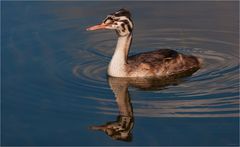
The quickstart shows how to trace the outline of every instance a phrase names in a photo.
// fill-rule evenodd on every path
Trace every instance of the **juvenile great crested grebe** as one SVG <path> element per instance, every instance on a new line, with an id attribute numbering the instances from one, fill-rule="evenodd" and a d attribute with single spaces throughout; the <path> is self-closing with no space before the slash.
<path id="1" fill-rule="evenodd" d="M 121 9 L 116 12 L 108 15 L 105 19 L 101 24 L 97 25 L 87 28 L 88 31 L 103 29 L 108 29 L 115 30 L 118 36 L 118 40 L 116 48 L 112 58 L 108 67 L 108 75 L 114 77 L 158 77 L 174 75 L 185 72 L 194 70 L 195 71 L 200 68 L 200 63 L 197 57 L 185 55 L 169 49 L 162 49 L 154 51 L 146 52 L 128 57 L 128 54 L 132 40 L 133 23 L 131 19 L 131 15 L 129 11 L 125 9 Z"/>

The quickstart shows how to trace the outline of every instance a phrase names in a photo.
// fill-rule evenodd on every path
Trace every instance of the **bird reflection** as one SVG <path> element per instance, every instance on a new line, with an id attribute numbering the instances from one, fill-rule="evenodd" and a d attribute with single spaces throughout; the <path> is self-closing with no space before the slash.
<path id="1" fill-rule="evenodd" d="M 192 72 L 184 73 L 184 74 L 172 77 L 162 78 L 153 78 L 155 79 L 147 78 L 124 78 L 108 77 L 108 82 L 115 96 L 119 111 L 119 115 L 117 117 L 115 121 L 109 121 L 102 125 L 99 125 L 91 126 L 91 129 L 105 132 L 110 137 L 115 140 L 127 141 L 128 142 L 132 141 L 132 130 L 134 125 L 134 121 L 133 108 L 131 102 L 130 93 L 129 95 L 128 87 L 130 86 L 143 90 L 160 90 L 165 88 L 166 86 L 171 85 L 176 85 L 185 80 L 182 78 L 190 75 L 196 71 Z"/>
<path id="2" fill-rule="evenodd" d="M 110 86 L 112 90 L 115 95 L 116 101 L 119 109 L 119 113 L 120 113 L 117 117 L 116 121 L 111 121 L 106 123 L 106 124 L 98 126 L 92 126 L 91 129 L 95 130 L 99 130 L 104 132 L 111 137 L 116 140 L 131 141 L 132 139 L 132 135 L 131 131 L 133 127 L 134 121 L 133 112 L 130 95 L 129 96 L 128 87 L 129 83 L 128 80 L 121 78 L 117 78 L 109 77 L 108 80 Z"/>

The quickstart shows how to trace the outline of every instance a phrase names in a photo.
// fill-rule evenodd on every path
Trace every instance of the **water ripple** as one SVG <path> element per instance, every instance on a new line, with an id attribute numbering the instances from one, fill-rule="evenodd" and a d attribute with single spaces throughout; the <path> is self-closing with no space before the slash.
<path id="1" fill-rule="evenodd" d="M 196 34 L 203 34 L 207 32 L 211 36 L 235 35 L 235 33 L 227 31 L 205 30 L 189 29 L 165 28 L 167 29 L 147 30 L 148 33 L 141 31 L 137 32 L 136 37 L 133 43 L 131 53 L 132 54 L 144 51 L 152 50 L 156 48 L 170 48 L 183 53 L 197 56 L 203 59 L 203 67 L 193 75 L 177 85 L 170 85 L 163 89 L 154 91 L 143 91 L 129 87 L 135 116 L 146 117 L 238 117 L 239 108 L 238 93 L 238 71 L 239 67 L 238 62 L 238 57 L 236 54 L 236 48 L 238 45 L 234 42 L 229 42 L 220 39 L 194 35 Z M 82 42 L 78 42 L 70 48 L 66 50 L 60 50 L 46 57 L 46 61 L 53 54 L 62 58 L 58 58 L 54 71 L 55 78 L 62 82 L 70 90 L 81 87 L 89 91 L 93 91 L 92 95 L 88 94 L 85 98 L 94 104 L 90 106 L 84 106 L 84 109 L 92 110 L 91 112 L 115 115 L 118 111 L 113 93 L 109 87 L 106 73 L 108 62 L 110 61 L 116 41 L 115 34 L 104 31 L 99 31 L 98 33 L 86 34 L 86 38 Z M 79 92 L 71 93 L 71 97 L 78 97 Z M 104 98 L 98 94 L 102 92 L 109 94 Z M 67 54 L 70 56 L 63 56 L 60 54 Z M 43 39 L 39 35 L 38 40 Z"/>

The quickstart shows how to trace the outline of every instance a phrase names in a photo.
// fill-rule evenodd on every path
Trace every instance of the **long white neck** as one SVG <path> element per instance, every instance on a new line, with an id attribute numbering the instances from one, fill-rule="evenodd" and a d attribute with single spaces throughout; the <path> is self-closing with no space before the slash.
<path id="1" fill-rule="evenodd" d="M 125 77 L 127 76 L 126 69 L 128 53 L 130 46 L 132 38 L 132 35 L 129 35 L 121 37 L 121 35 L 118 39 L 116 48 L 109 65 L 108 68 L 108 75 L 112 76 L 113 77 Z"/>

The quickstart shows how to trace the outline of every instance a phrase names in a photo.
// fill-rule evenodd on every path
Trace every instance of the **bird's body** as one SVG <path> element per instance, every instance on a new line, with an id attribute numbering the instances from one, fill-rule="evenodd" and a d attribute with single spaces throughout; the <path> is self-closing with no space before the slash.
<path id="1" fill-rule="evenodd" d="M 111 61 L 108 67 L 108 75 L 114 77 L 158 77 L 169 76 L 180 73 L 189 71 L 195 69 L 195 70 L 200 68 L 200 60 L 196 57 L 182 54 L 170 49 L 162 49 L 154 51 L 146 52 L 135 55 L 129 57 L 128 54 L 132 40 L 132 35 L 133 25 L 130 12 L 124 9 L 120 9 L 120 10 L 110 15 L 104 20 L 102 24 L 98 25 L 88 28 L 88 30 L 107 29 L 115 29 L 118 36 L 118 40 L 116 48 Z"/>
<path id="2" fill-rule="evenodd" d="M 151 77 L 155 77 L 170 76 L 175 74 L 184 72 L 188 70 L 194 69 L 198 67 L 199 67 L 199 60 L 194 57 L 181 54 L 173 50 L 167 49 L 161 49 L 155 51 L 143 53 L 129 57 L 127 67 L 127 72 L 130 78 L 131 77 L 147 77 L 145 76 Z"/>

